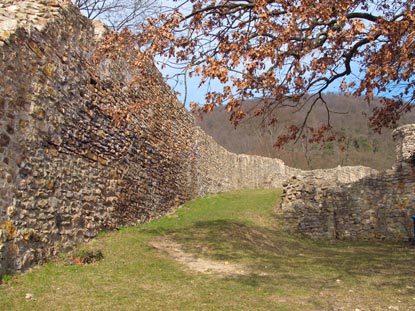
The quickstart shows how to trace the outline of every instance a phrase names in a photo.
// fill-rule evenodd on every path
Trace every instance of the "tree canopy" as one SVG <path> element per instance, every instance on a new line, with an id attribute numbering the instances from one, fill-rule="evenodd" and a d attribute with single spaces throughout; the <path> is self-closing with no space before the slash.
<path id="1" fill-rule="evenodd" d="M 330 126 L 330 107 L 324 99 L 324 92 L 335 84 L 342 92 L 355 96 L 364 96 L 368 102 L 375 96 L 385 96 L 382 106 L 374 108 L 370 123 L 378 132 L 383 127 L 394 127 L 402 113 L 410 110 L 415 99 L 415 0 L 386 1 L 382 0 L 293 0 L 177 0 L 175 8 L 157 18 L 150 18 L 140 38 L 140 43 L 149 55 L 161 55 L 182 68 L 186 76 L 199 76 L 202 85 L 216 79 L 224 85 L 221 89 L 208 92 L 202 110 L 211 111 L 215 105 L 225 105 L 230 114 L 230 118 L 235 124 L 247 115 L 241 104 L 245 99 L 263 98 L 262 104 L 255 109 L 254 114 L 268 116 L 268 123 L 278 122 L 278 110 L 287 106 L 311 111 L 316 104 L 326 105 L 327 122 L 318 129 L 314 129 L 312 137 L 317 140 Z M 303 123 L 289 127 L 287 134 L 282 136 L 277 144 L 300 137 L 308 121 L 306 117 Z"/>

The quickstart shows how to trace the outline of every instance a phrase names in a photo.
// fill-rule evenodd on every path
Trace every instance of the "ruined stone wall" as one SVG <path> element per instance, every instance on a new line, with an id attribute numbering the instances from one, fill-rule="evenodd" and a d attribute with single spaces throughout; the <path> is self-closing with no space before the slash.
<path id="1" fill-rule="evenodd" d="M 368 176 L 377 174 L 379 172 L 376 170 L 368 167 L 362 166 L 338 166 L 338 167 L 329 169 L 325 169 L 305 170 L 298 171 L 291 175 L 291 179 L 296 180 L 301 180 L 303 184 L 317 184 L 321 186 L 330 186 L 350 183 L 358 181 Z"/>
<path id="2" fill-rule="evenodd" d="M 274 188 L 281 187 L 284 181 L 293 174 L 301 172 L 301 170 L 287 167 L 282 160 L 263 157 L 231 153 L 221 146 L 216 143 L 213 138 L 207 135 L 199 128 L 197 128 L 195 137 L 196 145 L 196 177 L 195 181 L 196 185 L 197 195 L 202 196 L 207 194 L 233 190 L 244 188 Z"/>
<path id="3" fill-rule="evenodd" d="M 100 231 L 144 222 L 164 214 L 189 199 L 206 194 L 243 188 L 259 188 L 280 187 L 291 175 L 302 176 L 316 175 L 324 176 L 325 172 L 310 173 L 287 167 L 278 159 L 233 154 L 224 149 L 195 125 L 193 118 L 176 99 L 152 63 L 142 69 L 130 69 L 122 59 L 115 60 L 103 59 L 98 65 L 91 61 L 97 44 L 95 39 L 103 36 L 103 26 L 84 18 L 70 1 L 1 0 L 0 5 L 0 274 L 23 270 L 54 255 L 61 250 L 71 249 L 75 244 L 92 238 Z M 330 171 L 331 180 L 355 180 L 367 174 L 366 170 L 342 168 Z M 140 70 L 141 80 L 129 87 L 130 80 L 136 73 L 131 70 Z M 123 112 L 117 120 L 110 111 L 114 107 Z M 133 111 L 131 105 L 141 107 Z"/>
<path id="4" fill-rule="evenodd" d="M 126 87 L 128 73 L 105 66 L 91 68 L 91 57 L 94 50 L 94 29 L 91 22 L 80 15 L 79 11 L 68 1 L 7 1 L 0 2 L 0 230 L 0 275 L 8 271 L 22 270 L 55 254 L 58 250 L 71 248 L 76 243 L 94 237 L 98 231 L 111 229 L 124 225 L 131 225 L 157 217 L 194 196 L 192 177 L 192 141 L 193 119 L 175 98 L 154 66 L 146 67 L 145 79 L 132 89 Z M 152 102 L 135 113 L 124 116 L 119 125 L 105 112 L 108 107 L 125 107 L 148 99 Z"/>
<path id="5" fill-rule="evenodd" d="M 413 223 L 410 216 L 415 214 L 415 169 L 412 156 L 415 146 L 415 125 L 406 125 L 394 131 L 393 135 L 397 146 L 397 161 L 395 166 L 391 169 L 377 174 L 373 173 L 355 182 L 349 183 L 336 183 L 330 184 L 325 181 L 317 180 L 311 177 L 305 180 L 300 178 L 291 180 L 284 185 L 280 211 L 283 215 L 287 229 L 293 232 L 298 232 L 313 238 L 344 239 L 372 239 L 407 240 L 413 236 Z"/>
<path id="6" fill-rule="evenodd" d="M 75 244 L 92 238 L 100 231 L 143 222 L 162 215 L 187 200 L 205 194 L 241 188 L 270 187 L 280 186 L 293 169 L 286 168 L 282 161 L 233 154 L 226 151 L 196 126 L 193 118 L 176 99 L 152 63 L 143 69 L 129 68 L 122 59 L 117 60 L 103 59 L 98 65 L 92 62 L 97 38 L 102 37 L 105 28 L 84 18 L 70 1 L 3 0 L 0 4 L 0 238 L 0 275 L 9 271 L 23 270 L 54 255 L 62 249 L 71 249 Z M 130 70 L 141 70 L 142 79 L 131 87 L 126 87 L 135 73 Z M 124 112 L 118 120 L 109 111 L 114 107 Z M 134 112 L 128 107 L 139 104 L 140 108 Z"/>
<path id="7" fill-rule="evenodd" d="M 196 168 L 195 180 L 197 195 L 202 196 L 211 193 L 234 190 L 244 188 L 278 188 L 286 185 L 291 178 L 302 181 L 305 184 L 317 183 L 330 186 L 339 184 L 355 182 L 369 175 L 377 174 L 378 172 L 372 168 L 361 166 L 354 166 L 338 167 L 330 169 L 303 170 L 286 166 L 282 160 L 274 158 L 231 153 L 221 146 L 216 143 L 213 138 L 205 134 L 200 128 L 196 128 L 195 140 L 196 160 L 195 164 Z"/>

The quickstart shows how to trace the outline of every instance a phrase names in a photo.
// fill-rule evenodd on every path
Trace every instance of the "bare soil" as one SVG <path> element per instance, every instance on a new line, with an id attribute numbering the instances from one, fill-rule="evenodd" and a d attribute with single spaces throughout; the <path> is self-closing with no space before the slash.
<path id="1" fill-rule="evenodd" d="M 184 252 L 180 244 L 170 238 L 165 236 L 162 236 L 150 242 L 151 246 L 164 253 L 169 257 L 186 266 L 190 270 L 197 272 L 209 274 L 218 274 L 223 277 L 247 275 L 251 273 L 248 268 L 242 265 L 230 263 L 227 261 L 221 261 L 197 257 L 193 254 Z"/>

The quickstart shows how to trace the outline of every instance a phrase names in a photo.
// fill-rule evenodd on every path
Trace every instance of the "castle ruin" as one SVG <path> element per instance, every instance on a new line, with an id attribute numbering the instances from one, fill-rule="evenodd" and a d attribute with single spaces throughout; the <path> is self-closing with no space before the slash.
<path id="1" fill-rule="evenodd" d="M 414 171 L 411 162 L 414 127 L 408 126 L 396 131 L 399 153 L 396 168 L 383 173 L 364 167 L 345 167 L 328 170 L 304 171 L 286 166 L 281 160 L 230 153 L 196 126 L 193 118 L 175 97 L 154 65 L 150 64 L 141 73 L 145 78 L 132 87 L 127 87 L 133 72 L 118 62 L 107 59 L 97 64 L 92 61 L 103 28 L 84 17 L 70 1 L 30 0 L 2 0 L 0 7 L 0 275 L 26 269 L 95 236 L 98 232 L 149 221 L 170 211 L 190 199 L 211 193 L 246 188 L 273 188 L 285 186 L 281 210 L 290 230 L 316 237 L 341 238 L 407 238 L 411 227 L 407 216 L 413 212 L 413 194 Z M 137 111 L 129 111 L 119 123 L 107 112 L 110 107 L 126 108 L 139 101 L 151 102 Z M 310 180 L 322 182 L 310 187 Z"/>

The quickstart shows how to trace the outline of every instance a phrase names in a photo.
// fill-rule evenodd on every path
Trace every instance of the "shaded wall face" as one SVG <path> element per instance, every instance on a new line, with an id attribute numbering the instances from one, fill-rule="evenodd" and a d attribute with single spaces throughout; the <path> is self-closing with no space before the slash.
<path id="1" fill-rule="evenodd" d="M 0 4 L 0 26 L 7 20 L 16 27 L 0 40 L 0 113 L 0 274 L 10 271 L 24 269 L 55 254 L 58 250 L 69 249 L 77 242 L 88 240 L 101 230 L 111 229 L 124 225 L 133 225 L 159 216 L 192 197 L 194 192 L 191 172 L 193 147 L 191 143 L 194 120 L 176 100 L 156 69 L 151 65 L 146 69 L 148 77 L 131 89 L 125 87 L 126 83 L 116 71 L 101 70 L 105 67 L 93 67 L 90 61 L 94 48 L 94 30 L 90 21 L 81 16 L 76 8 L 66 1 L 52 7 L 33 1 L 22 1 L 18 7 L 8 0 Z M 118 125 L 106 111 L 108 106 L 125 107 L 144 99 L 150 99 L 152 104 L 135 113 L 129 113 Z M 35 27 L 27 24 L 38 22 L 37 16 L 45 16 L 41 26 Z"/>

